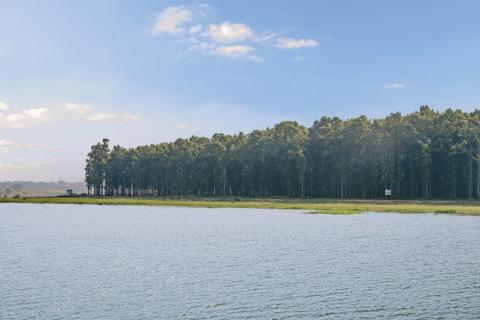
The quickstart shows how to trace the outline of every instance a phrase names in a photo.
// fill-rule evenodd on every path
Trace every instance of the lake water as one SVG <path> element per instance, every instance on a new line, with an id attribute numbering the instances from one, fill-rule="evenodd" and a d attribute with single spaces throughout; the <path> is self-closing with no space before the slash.
<path id="1" fill-rule="evenodd" d="M 327 319 L 480 319 L 480 217 L 437 215 L 366 214 L 346 216 L 324 215 L 306 215 L 296 211 L 237 209 L 198 209 L 190 208 L 0 204 L 0 319 Z"/>

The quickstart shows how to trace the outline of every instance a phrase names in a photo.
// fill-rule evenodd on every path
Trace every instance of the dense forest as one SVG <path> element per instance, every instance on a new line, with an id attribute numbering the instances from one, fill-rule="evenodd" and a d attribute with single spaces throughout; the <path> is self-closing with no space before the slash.
<path id="1" fill-rule="evenodd" d="M 276 196 L 312 198 L 383 198 L 385 188 L 391 189 L 393 198 L 400 199 L 480 199 L 480 110 L 469 113 L 458 110 L 435 111 L 423 105 L 417 112 L 405 115 L 393 113 L 385 118 L 371 120 L 364 116 L 346 120 L 335 117 L 324 117 L 314 122 L 310 128 L 306 128 L 293 121 L 282 122 L 271 128 L 233 135 L 215 134 L 210 138 L 192 136 L 191 138 L 127 149 L 117 145 L 110 149 L 108 138 L 92 146 L 86 162 L 86 181 L 90 194 L 110 196 L 153 196 L 172 195 L 269 197 Z"/>

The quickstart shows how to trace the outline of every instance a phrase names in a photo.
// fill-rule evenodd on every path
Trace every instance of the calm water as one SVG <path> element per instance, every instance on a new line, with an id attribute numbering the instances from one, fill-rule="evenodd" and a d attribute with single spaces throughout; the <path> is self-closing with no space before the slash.
<path id="1" fill-rule="evenodd" d="M 0 204 L 0 319 L 322 319 L 480 319 L 480 217 L 429 215 L 369 214 L 349 216 L 311 215 L 290 211 L 237 209 L 199 209 L 183 208 Z"/>

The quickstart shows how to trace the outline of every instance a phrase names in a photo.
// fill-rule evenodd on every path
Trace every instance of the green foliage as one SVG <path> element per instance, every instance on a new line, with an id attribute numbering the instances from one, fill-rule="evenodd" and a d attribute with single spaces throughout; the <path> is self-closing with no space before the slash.
<path id="1" fill-rule="evenodd" d="M 105 194 L 104 185 L 105 177 L 107 169 L 107 165 L 109 164 L 110 152 L 108 144 L 110 140 L 106 139 L 103 139 L 102 142 L 92 146 L 90 152 L 87 157 L 85 172 L 86 176 L 86 183 L 90 194 L 90 190 L 93 186 L 94 194 L 98 195 Z"/>
<path id="2" fill-rule="evenodd" d="M 423 105 L 417 112 L 405 115 L 394 113 L 382 119 L 371 120 L 364 116 L 345 120 L 337 118 L 323 117 L 308 129 L 292 121 L 286 121 L 264 130 L 256 130 L 248 134 L 229 135 L 215 134 L 210 138 L 192 137 L 188 139 L 179 139 L 172 143 L 164 143 L 127 149 L 116 145 L 110 151 L 107 138 L 93 146 L 87 158 L 86 173 L 86 182 L 95 195 L 123 196 L 220 196 L 272 197 L 276 196 L 302 198 L 347 198 L 376 199 L 383 198 L 385 188 L 392 189 L 394 199 L 463 199 L 480 198 L 480 110 L 470 113 L 449 109 L 444 112 L 437 112 Z"/>

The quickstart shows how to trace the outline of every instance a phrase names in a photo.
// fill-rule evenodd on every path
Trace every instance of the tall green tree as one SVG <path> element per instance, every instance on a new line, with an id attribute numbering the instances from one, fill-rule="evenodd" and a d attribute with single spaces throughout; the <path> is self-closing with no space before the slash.
<path id="1" fill-rule="evenodd" d="M 458 110 L 448 109 L 442 113 L 422 105 L 418 111 L 405 115 L 393 113 L 384 118 L 370 119 L 364 116 L 345 120 L 335 117 L 323 117 L 315 122 L 309 129 L 293 121 L 284 121 L 271 128 L 233 135 L 217 133 L 210 138 L 196 137 L 126 149 L 117 145 L 110 150 L 108 138 L 92 146 L 86 160 L 85 177 L 89 192 L 96 195 L 151 196 L 228 196 L 269 197 L 275 196 L 321 198 L 383 198 L 385 188 L 393 189 L 394 199 L 480 199 L 480 110 L 469 113 Z"/>

